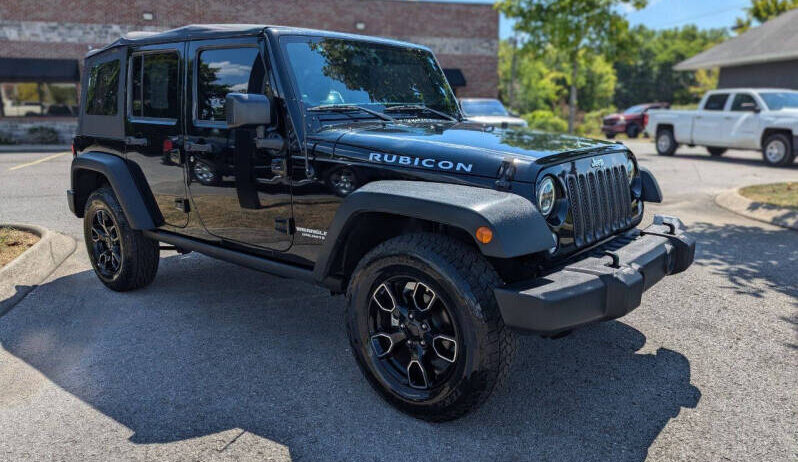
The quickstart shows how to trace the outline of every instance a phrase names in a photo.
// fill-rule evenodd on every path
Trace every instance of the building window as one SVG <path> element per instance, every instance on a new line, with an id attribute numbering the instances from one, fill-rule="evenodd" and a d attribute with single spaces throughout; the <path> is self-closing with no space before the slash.
<path id="1" fill-rule="evenodd" d="M 117 59 L 96 65 L 90 70 L 86 100 L 86 106 L 85 110 L 86 114 L 91 115 L 111 116 L 116 115 L 118 110 L 117 97 L 119 82 L 120 63 Z"/>
<path id="2" fill-rule="evenodd" d="M 131 87 L 130 116 L 135 117 L 166 119 L 177 119 L 179 114 L 178 99 L 178 57 L 175 52 L 167 53 L 150 53 L 137 55 L 131 58 Z"/>
<path id="3" fill-rule="evenodd" d="M 77 85 L 73 83 L 14 82 L 0 82 L 0 102 L 2 102 L 0 116 L 9 117 L 39 117 L 43 116 L 66 117 L 73 117 L 77 115 Z"/>
<path id="4" fill-rule="evenodd" d="M 263 91 L 264 69 L 258 49 L 254 48 L 236 48 L 234 49 L 211 49 L 202 51 L 199 55 L 197 73 L 197 119 L 207 121 L 225 121 L 224 107 L 226 94 L 232 92 L 246 93 Z"/>

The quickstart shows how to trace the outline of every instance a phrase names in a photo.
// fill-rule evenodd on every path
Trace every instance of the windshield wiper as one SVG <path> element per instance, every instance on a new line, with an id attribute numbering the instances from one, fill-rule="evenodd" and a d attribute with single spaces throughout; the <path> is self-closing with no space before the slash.
<path id="1" fill-rule="evenodd" d="M 398 105 L 385 108 L 385 112 L 394 111 L 392 112 L 406 111 L 413 110 L 419 112 L 428 112 L 437 115 L 441 117 L 452 121 L 459 122 L 459 119 L 451 115 L 431 108 L 424 105 L 414 104 L 407 104 L 403 105 Z"/>
<path id="2" fill-rule="evenodd" d="M 362 111 L 386 121 L 395 122 L 395 119 L 383 113 L 353 104 L 330 104 L 326 105 L 320 105 L 311 107 L 307 109 L 310 112 L 345 112 Z"/>

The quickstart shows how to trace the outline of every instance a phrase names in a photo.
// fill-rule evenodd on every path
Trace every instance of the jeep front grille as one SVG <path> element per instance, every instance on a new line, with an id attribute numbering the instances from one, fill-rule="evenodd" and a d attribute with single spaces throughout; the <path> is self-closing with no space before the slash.
<path id="1" fill-rule="evenodd" d="M 573 223 L 575 244 L 578 248 L 586 246 L 608 237 L 618 231 L 627 228 L 632 222 L 632 216 L 631 197 L 627 174 L 624 166 L 615 166 L 594 170 L 586 173 L 568 174 L 567 179 L 568 194 Z"/>

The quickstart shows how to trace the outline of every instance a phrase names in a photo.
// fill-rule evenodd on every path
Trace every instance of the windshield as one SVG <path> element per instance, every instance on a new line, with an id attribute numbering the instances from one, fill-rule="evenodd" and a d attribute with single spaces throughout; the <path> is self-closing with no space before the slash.
<path id="1" fill-rule="evenodd" d="M 333 105 L 357 105 L 379 110 L 392 105 L 422 105 L 455 117 L 459 115 L 455 98 L 442 71 L 431 53 L 421 49 L 386 45 L 364 41 L 311 37 L 289 37 L 280 41 L 305 109 L 318 106 Z"/>
<path id="2" fill-rule="evenodd" d="M 643 112 L 646 106 L 642 105 L 636 105 L 638 106 L 633 106 L 624 111 L 624 114 L 638 114 Z"/>
<path id="3" fill-rule="evenodd" d="M 461 106 L 466 115 L 473 116 L 507 116 L 508 112 L 499 100 L 461 100 Z"/>
<path id="4" fill-rule="evenodd" d="M 785 109 L 798 109 L 798 92 L 762 92 L 760 95 L 770 110 L 775 111 Z"/>

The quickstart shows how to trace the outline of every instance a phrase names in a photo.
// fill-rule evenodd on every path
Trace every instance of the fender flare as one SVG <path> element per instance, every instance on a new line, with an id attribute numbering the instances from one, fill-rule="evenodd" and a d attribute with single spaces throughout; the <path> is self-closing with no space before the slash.
<path id="1" fill-rule="evenodd" d="M 530 200 L 513 193 L 472 186 L 416 181 L 382 180 L 369 183 L 348 195 L 335 214 L 314 269 L 314 278 L 321 282 L 330 274 L 332 265 L 338 251 L 342 250 L 347 235 L 357 216 L 366 213 L 375 212 L 420 219 L 460 228 L 473 237 L 477 227 L 488 226 L 493 232 L 493 240 L 486 245 L 474 241 L 483 255 L 499 258 L 512 258 L 547 250 L 555 246 L 555 240 L 545 219 Z"/>
<path id="2" fill-rule="evenodd" d="M 163 218 L 153 196 L 139 167 L 116 155 L 102 152 L 91 151 L 80 155 L 73 159 L 71 167 L 71 184 L 76 203 L 75 214 L 81 218 L 83 214 L 83 206 L 90 193 L 85 186 L 80 183 L 79 176 L 82 171 L 90 171 L 102 174 L 109 182 L 132 228 L 140 230 L 146 230 L 155 229 L 163 223 Z"/>

